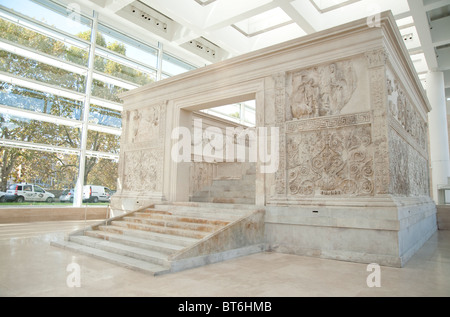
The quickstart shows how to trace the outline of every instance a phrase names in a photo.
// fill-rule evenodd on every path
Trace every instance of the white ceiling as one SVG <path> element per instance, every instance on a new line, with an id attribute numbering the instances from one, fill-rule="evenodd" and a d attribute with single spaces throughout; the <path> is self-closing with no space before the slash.
<path id="1" fill-rule="evenodd" d="M 376 22 L 377 13 L 384 11 L 391 10 L 396 19 L 419 76 L 424 83 L 428 70 L 442 70 L 445 74 L 447 98 L 450 98 L 450 0 L 223 0 L 64 0 L 68 3 L 78 3 L 84 10 L 97 10 L 100 14 L 100 19 L 104 22 L 121 29 L 125 32 L 144 41 L 149 40 L 154 44 L 155 40 L 163 43 L 165 49 L 193 62 L 198 66 L 212 63 L 339 25 L 358 19 L 370 17 L 369 22 Z"/>

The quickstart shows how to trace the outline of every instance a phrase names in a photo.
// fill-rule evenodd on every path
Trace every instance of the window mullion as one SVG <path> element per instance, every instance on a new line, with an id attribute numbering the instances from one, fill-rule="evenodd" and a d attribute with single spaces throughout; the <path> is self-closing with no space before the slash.
<path id="1" fill-rule="evenodd" d="M 88 70 L 86 78 L 86 85 L 85 100 L 83 110 L 83 116 L 81 134 L 81 142 L 79 162 L 78 179 L 76 184 L 75 197 L 73 204 L 74 207 L 80 207 L 82 204 L 85 169 L 85 164 L 88 130 L 89 126 L 88 126 L 90 106 L 90 102 L 92 87 L 94 71 L 95 52 L 96 44 L 97 33 L 98 23 L 98 12 L 94 11 L 93 15 L 91 33 L 91 37 L 89 53 L 88 66 Z"/>

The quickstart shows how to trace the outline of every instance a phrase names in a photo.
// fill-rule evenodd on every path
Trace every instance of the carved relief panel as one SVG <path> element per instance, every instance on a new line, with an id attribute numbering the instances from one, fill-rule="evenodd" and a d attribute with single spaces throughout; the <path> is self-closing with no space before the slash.
<path id="1" fill-rule="evenodd" d="M 166 106 L 164 102 L 146 107 L 127 111 L 126 116 L 126 127 L 125 141 L 122 145 L 121 150 L 123 157 L 122 161 L 123 167 L 121 168 L 122 172 L 119 178 L 122 182 L 123 191 L 156 192 L 162 192 L 164 151 L 164 136 L 165 110 Z"/>
<path id="2" fill-rule="evenodd" d="M 287 132 L 297 132 L 288 135 L 287 140 L 288 194 L 292 196 L 342 196 L 355 195 L 362 196 L 373 195 L 373 183 L 374 175 L 373 160 L 374 148 L 372 140 L 370 124 L 347 124 L 348 122 L 359 123 L 370 119 L 370 114 L 365 114 L 357 118 L 357 114 L 351 118 L 335 118 L 336 128 L 328 129 L 304 129 L 304 122 L 297 123 L 301 129 L 293 129 L 292 123 Z M 331 124 L 329 119 L 327 123 L 316 122 L 315 126 Z"/>
<path id="3" fill-rule="evenodd" d="M 390 192 L 395 195 L 408 196 L 416 196 L 429 195 L 428 160 L 428 150 L 427 145 L 428 131 L 426 119 L 424 117 L 413 104 L 401 83 L 391 70 L 387 69 L 386 86 L 388 97 L 389 141 L 389 154 L 391 175 Z"/>
<path id="4" fill-rule="evenodd" d="M 374 195 L 373 143 L 371 133 L 371 124 L 369 84 L 366 59 L 363 54 L 346 60 L 336 61 L 287 73 L 284 80 L 286 87 L 283 92 L 286 98 L 276 98 L 275 101 L 284 100 L 284 103 L 276 102 L 277 113 L 282 113 L 285 108 L 285 123 L 280 125 L 280 134 L 285 136 L 284 142 L 280 142 L 280 167 L 276 177 L 276 193 L 298 198 L 306 197 L 354 195 Z"/>
<path id="5" fill-rule="evenodd" d="M 413 139 L 416 147 L 423 151 L 427 152 L 427 125 L 426 121 L 409 99 L 399 80 L 388 69 L 386 83 L 386 87 L 388 94 L 388 108 L 391 120 L 393 118 L 399 129 L 401 127 L 402 132 L 406 132 L 405 137 Z"/>
<path id="6" fill-rule="evenodd" d="M 164 115 L 165 111 L 165 106 L 161 104 L 160 104 L 140 109 L 131 110 L 129 114 L 128 123 L 128 128 L 127 143 L 133 143 L 133 144 L 151 141 L 152 139 L 159 138 L 161 133 L 163 132 Z"/>
<path id="7" fill-rule="evenodd" d="M 329 63 L 328 64 L 310 68 L 296 72 L 292 74 L 292 90 L 290 98 L 291 111 L 293 119 L 302 119 L 327 116 L 340 114 L 342 109 L 346 106 L 352 97 L 357 87 L 358 81 L 356 71 L 352 60 Z"/>
<path id="8" fill-rule="evenodd" d="M 390 141 L 390 152 L 391 188 L 390 190 L 392 194 L 404 196 L 418 196 L 429 195 L 428 161 L 407 143 L 394 129 L 390 129 L 389 133 Z"/>
<path id="9" fill-rule="evenodd" d="M 124 163 L 125 165 L 123 179 L 123 189 L 128 191 L 151 192 L 158 192 L 162 190 L 162 180 L 163 158 L 163 151 L 157 147 L 152 149 L 134 151 L 129 151 L 125 153 Z"/>

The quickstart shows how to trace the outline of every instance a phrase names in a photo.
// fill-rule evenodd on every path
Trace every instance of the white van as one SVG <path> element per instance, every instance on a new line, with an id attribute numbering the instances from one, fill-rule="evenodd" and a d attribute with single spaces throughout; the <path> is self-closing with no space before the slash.
<path id="1" fill-rule="evenodd" d="M 55 198 L 55 195 L 45 190 L 39 186 L 33 184 L 23 183 L 15 184 L 9 186 L 6 193 L 5 197 L 5 201 L 14 201 L 18 202 L 31 201 L 45 201 L 49 203 L 53 202 Z"/>
<path id="2" fill-rule="evenodd" d="M 106 187 L 97 185 L 84 185 L 83 190 L 83 201 L 87 201 L 96 203 L 99 202 L 108 202 L 110 201 L 111 193 L 110 189 Z"/>

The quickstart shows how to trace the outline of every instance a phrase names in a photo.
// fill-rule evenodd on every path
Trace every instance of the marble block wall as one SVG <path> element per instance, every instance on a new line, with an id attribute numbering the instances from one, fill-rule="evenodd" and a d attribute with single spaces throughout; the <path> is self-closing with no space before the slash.
<path id="1" fill-rule="evenodd" d="M 265 243 L 268 250 L 336 259 L 401 267 L 436 230 L 436 207 L 430 196 L 427 112 L 430 106 L 401 37 L 391 12 L 380 14 L 380 27 L 372 27 L 363 19 L 221 62 L 124 93 L 123 131 L 120 158 L 118 193 L 113 197 L 112 206 L 115 210 L 132 210 L 154 202 L 188 201 L 192 162 L 176 163 L 169 157 L 175 140 L 171 139 L 171 132 L 178 127 L 192 128 L 192 114 L 200 109 L 255 99 L 257 127 L 277 128 L 278 134 L 269 134 L 268 142 L 276 142 L 278 151 L 277 169 L 272 173 L 264 173 L 262 167 L 267 160 L 260 158 L 256 164 L 255 196 L 257 205 L 265 209 Z"/>
<path id="2" fill-rule="evenodd" d="M 436 230 L 436 208 L 430 197 L 427 113 L 430 109 L 419 86 L 411 91 L 411 82 L 405 82 L 405 70 L 397 64 L 395 53 L 385 47 L 342 59 L 335 60 L 303 69 L 278 74 L 272 78 L 272 89 L 266 90 L 267 98 L 276 101 L 269 105 L 275 114 L 275 124 L 284 132 L 280 137 L 281 152 L 280 168 L 273 178 L 266 210 L 266 241 L 270 250 L 304 255 L 308 255 L 401 267 Z"/>
<path id="3" fill-rule="evenodd" d="M 163 196 L 162 191 L 162 184 L 163 174 L 165 137 L 166 105 L 164 102 L 157 103 L 145 102 L 140 107 L 123 111 L 122 120 L 123 132 L 121 138 L 121 149 L 119 163 L 119 168 L 118 191 L 112 201 L 112 207 L 116 216 L 151 204 L 152 202 L 161 200 Z"/>

